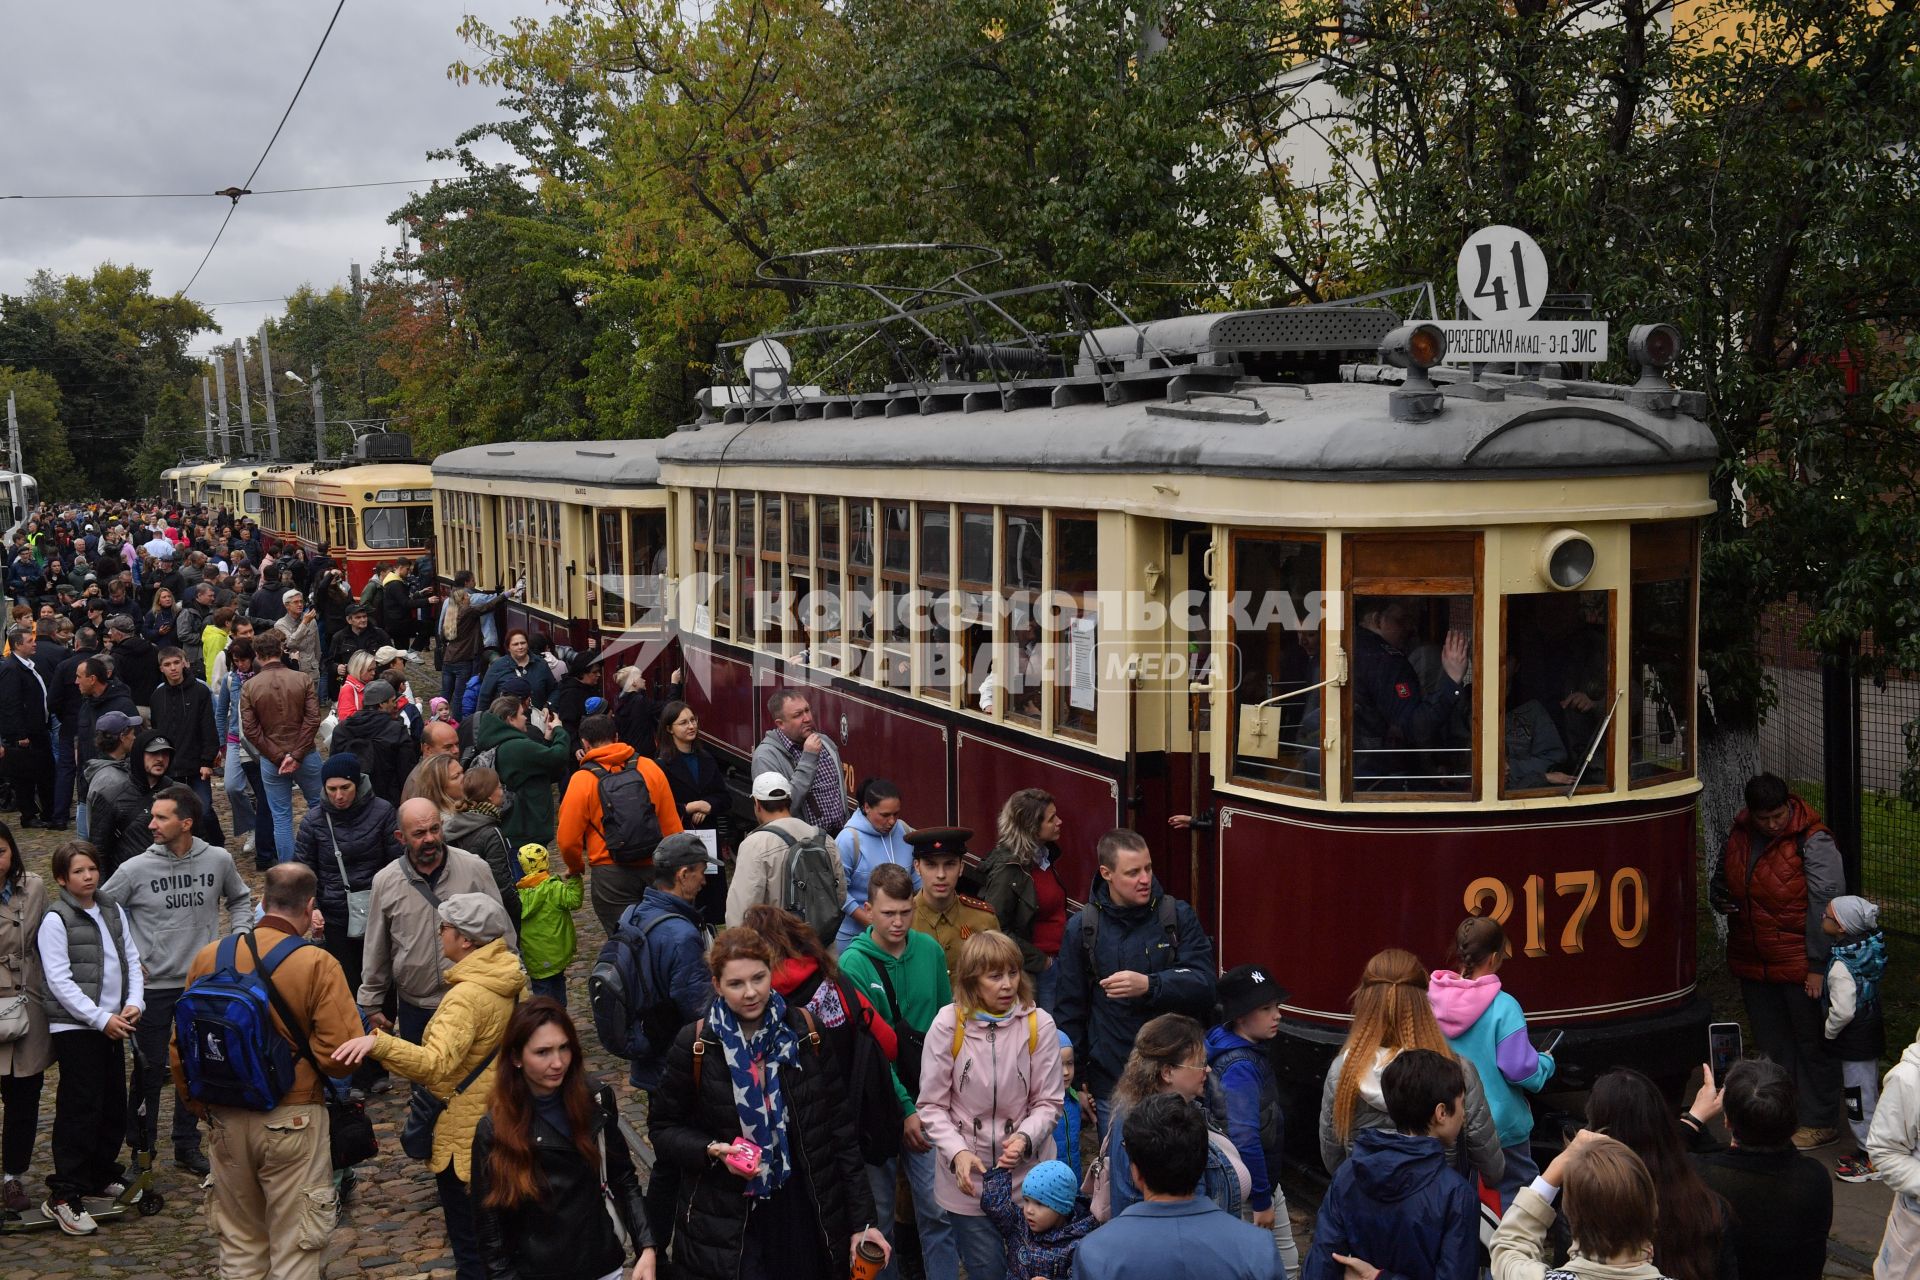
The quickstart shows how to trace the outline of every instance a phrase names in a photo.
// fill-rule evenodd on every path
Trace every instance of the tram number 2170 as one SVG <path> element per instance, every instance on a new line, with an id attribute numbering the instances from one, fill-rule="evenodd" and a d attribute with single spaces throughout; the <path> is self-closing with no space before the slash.
<path id="1" fill-rule="evenodd" d="M 1646 938 L 1649 920 L 1649 900 L 1645 874 L 1636 867 L 1624 867 L 1614 873 L 1607 887 L 1607 917 L 1614 941 L 1623 948 L 1637 948 Z M 1558 899 L 1573 899 L 1570 912 L 1560 932 L 1559 945 L 1564 954 L 1580 954 L 1586 949 L 1586 932 L 1600 895 L 1600 877 L 1596 871 L 1564 871 L 1553 876 L 1552 891 Z M 1524 919 L 1524 953 L 1532 958 L 1548 955 L 1548 885 L 1543 875 L 1528 875 L 1521 885 Z M 1468 885 L 1464 894 L 1464 906 L 1470 914 L 1489 916 L 1505 927 L 1514 910 L 1514 895 L 1508 883 L 1496 877 L 1480 877 Z"/>

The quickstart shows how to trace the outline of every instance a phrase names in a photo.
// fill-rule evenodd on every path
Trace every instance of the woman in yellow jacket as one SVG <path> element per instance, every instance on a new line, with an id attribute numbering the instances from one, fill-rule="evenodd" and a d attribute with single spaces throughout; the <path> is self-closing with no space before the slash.
<path id="1" fill-rule="evenodd" d="M 333 1055 L 338 1062 L 357 1064 L 369 1055 L 394 1074 L 422 1085 L 447 1105 L 434 1125 L 429 1166 L 435 1173 L 458 1280 L 486 1280 L 468 1189 L 472 1146 L 477 1123 L 484 1112 L 496 1066 L 494 1059 L 526 980 L 518 959 L 505 943 L 511 926 L 501 903 L 481 893 L 454 894 L 438 906 L 442 952 L 451 965 L 446 973 L 449 990 L 428 1023 L 419 1046 L 384 1031 L 346 1041 Z"/>

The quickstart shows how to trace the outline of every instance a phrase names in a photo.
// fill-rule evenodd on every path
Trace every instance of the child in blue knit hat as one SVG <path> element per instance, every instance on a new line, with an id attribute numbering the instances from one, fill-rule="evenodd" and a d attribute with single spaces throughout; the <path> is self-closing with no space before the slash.
<path id="1" fill-rule="evenodd" d="M 1068 1280 L 1073 1271 L 1073 1256 L 1079 1242 L 1098 1225 L 1085 1204 L 1078 1202 L 1078 1179 L 1063 1161 L 1053 1159 L 1036 1165 L 1025 1174 L 1016 1208 L 1011 1169 L 998 1168 L 985 1175 L 981 1198 L 982 1211 L 1003 1238 L 1008 1275 L 1024 1280 Z"/>
<path id="2" fill-rule="evenodd" d="M 1064 1030 L 1059 1035 L 1064 1097 L 1053 1135 L 1057 1158 L 1066 1163 L 1077 1181 L 1081 1177 L 1082 1147 L 1083 1123 L 1094 1119 L 1092 1107 L 1085 1094 L 1074 1088 L 1074 1052 L 1071 1038 Z"/>

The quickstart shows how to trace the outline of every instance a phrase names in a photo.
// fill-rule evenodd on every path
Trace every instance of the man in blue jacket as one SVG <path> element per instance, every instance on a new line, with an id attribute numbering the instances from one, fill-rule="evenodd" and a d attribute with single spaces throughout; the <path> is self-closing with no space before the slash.
<path id="1" fill-rule="evenodd" d="M 630 1083 L 649 1095 L 661 1085 L 667 1053 L 682 1025 L 706 1016 L 714 994 L 705 954 L 707 937 L 695 903 L 705 883 L 708 864 L 706 845 L 690 832 L 666 836 L 655 849 L 650 872 L 651 884 L 640 901 L 627 908 L 620 920 L 621 930 L 646 931 L 641 962 L 647 965 L 652 990 L 664 999 L 647 1020 L 648 1054 L 630 1060 Z M 647 1214 L 658 1247 L 664 1251 L 671 1240 L 679 1174 L 668 1161 L 656 1164 L 646 1197 Z"/>
<path id="2" fill-rule="evenodd" d="M 1143 1197 L 1079 1243 L 1073 1270 L 1074 1280 L 1161 1280 L 1176 1276 L 1203 1276 L 1211 1280 L 1279 1280 L 1284 1274 L 1271 1234 L 1226 1214 L 1211 1199 L 1193 1192 L 1207 1164 L 1208 1138 L 1203 1113 L 1177 1094 L 1159 1094 L 1129 1109 L 1120 1134 L 1130 1157 L 1129 1175 Z"/>
<path id="3" fill-rule="evenodd" d="M 1301 1280 L 1343 1280 L 1350 1275 L 1389 1274 L 1397 1280 L 1474 1280 L 1479 1274 L 1479 1203 L 1467 1180 L 1446 1164 L 1446 1147 L 1457 1140 L 1464 1125 L 1466 1082 L 1459 1060 L 1428 1050 L 1405 1050 L 1381 1072 L 1381 1089 L 1395 1130 L 1363 1129 L 1356 1134 L 1352 1154 L 1336 1174 L 1321 1207 Z"/>
<path id="4" fill-rule="evenodd" d="M 1099 874 L 1086 907 L 1068 922 L 1057 962 L 1059 974 L 1055 1021 L 1070 1037 L 1095 1103 L 1102 1138 L 1110 1117 L 1109 1097 L 1120 1077 L 1139 1028 L 1152 1017 L 1171 1012 L 1185 1013 L 1208 1025 L 1213 1019 L 1215 964 L 1211 943 L 1190 905 L 1163 893 L 1155 877 L 1146 840 L 1134 831 L 1119 828 L 1102 837 L 1098 846 Z"/>

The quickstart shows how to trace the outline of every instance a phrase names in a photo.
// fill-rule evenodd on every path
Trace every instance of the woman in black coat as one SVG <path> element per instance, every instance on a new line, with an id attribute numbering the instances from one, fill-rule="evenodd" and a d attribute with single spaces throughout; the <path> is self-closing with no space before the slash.
<path id="1" fill-rule="evenodd" d="M 719 847 L 730 866 L 733 827 L 731 822 L 732 800 L 723 768 L 713 751 L 698 740 L 699 719 L 683 700 L 670 701 L 662 712 L 657 729 L 657 763 L 667 777 L 684 830 L 715 830 Z M 716 927 L 724 922 L 727 887 L 726 875 L 710 875 L 695 904 L 705 920 Z"/>
<path id="2" fill-rule="evenodd" d="M 579 1035 L 566 1010 L 552 999 L 535 998 L 518 1006 L 505 1032 L 486 1114 L 478 1122 L 473 1142 L 471 1194 L 477 1233 L 490 1280 L 595 1280 L 618 1275 L 630 1280 L 655 1280 L 657 1259 L 631 1154 L 619 1128 L 616 1102 L 606 1085 L 587 1085 Z M 628 1256 L 639 1254 L 630 1274 L 625 1271 Z"/>
<path id="3" fill-rule="evenodd" d="M 669 1052 L 661 1088 L 650 1096 L 649 1135 L 658 1158 L 681 1170 L 673 1246 L 674 1265 L 692 1280 L 781 1275 L 785 1280 L 837 1280 L 850 1272 L 852 1244 L 864 1238 L 889 1253 L 884 1236 L 871 1226 L 874 1214 L 866 1173 L 844 1098 L 843 1079 L 812 1018 L 787 1004 L 772 988 L 772 953 L 765 940 L 746 928 L 734 928 L 717 937 L 708 956 L 717 994 L 707 1017 L 683 1028 Z"/>

